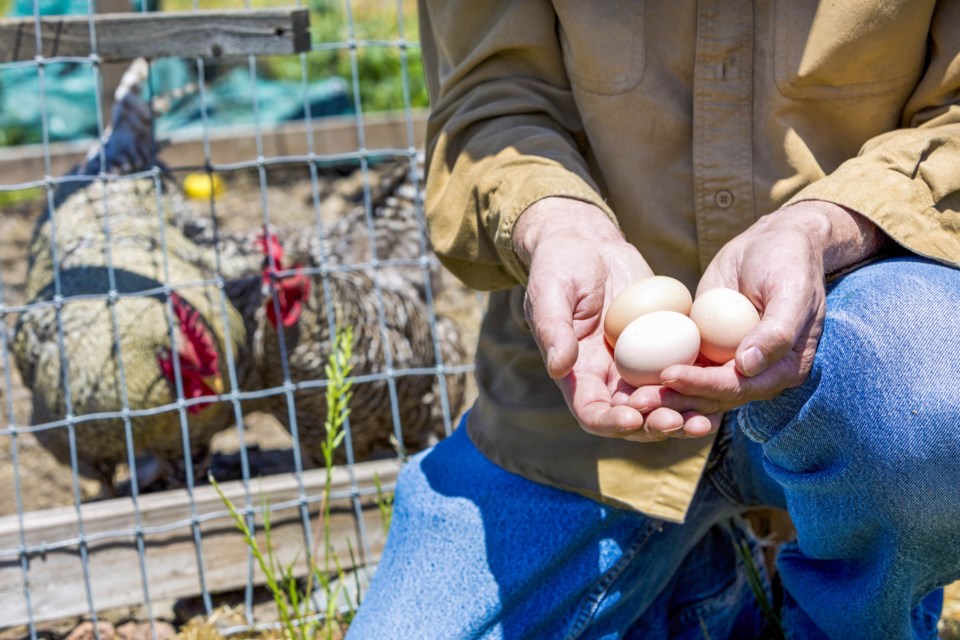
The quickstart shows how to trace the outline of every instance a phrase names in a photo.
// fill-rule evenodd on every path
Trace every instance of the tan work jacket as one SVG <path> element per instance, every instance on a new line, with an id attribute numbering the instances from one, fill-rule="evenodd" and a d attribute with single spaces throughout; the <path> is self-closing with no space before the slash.
<path id="1" fill-rule="evenodd" d="M 512 250 L 512 228 L 524 208 L 546 196 L 564 196 L 594 203 L 610 215 L 656 273 L 677 277 L 692 289 L 716 251 L 761 216 L 796 200 L 829 200 L 864 214 L 909 251 L 957 266 L 960 253 L 960 1 L 913 0 L 820 2 L 809 0 L 596 0 L 421 0 L 421 37 L 432 108 L 428 134 L 427 212 L 433 243 L 444 264 L 469 286 L 493 291 L 479 342 L 477 370 L 480 395 L 467 427 L 474 442 L 493 462 L 531 479 L 669 520 L 682 521 L 712 442 L 712 438 L 643 444 L 591 436 L 579 429 L 546 371 L 522 311 L 524 274 Z"/>

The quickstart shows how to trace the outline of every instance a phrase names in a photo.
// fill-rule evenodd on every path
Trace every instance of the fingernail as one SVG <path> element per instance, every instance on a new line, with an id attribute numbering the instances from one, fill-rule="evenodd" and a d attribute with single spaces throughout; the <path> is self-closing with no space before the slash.
<path id="1" fill-rule="evenodd" d="M 746 350 L 743 355 L 742 362 L 744 369 L 744 375 L 752 377 L 762 372 L 766 367 L 764 355 L 758 347 L 754 346 Z"/>
<path id="2" fill-rule="evenodd" d="M 556 355 L 556 348 L 552 346 L 548 348 L 547 357 L 547 362 L 548 370 L 552 370 Z"/>

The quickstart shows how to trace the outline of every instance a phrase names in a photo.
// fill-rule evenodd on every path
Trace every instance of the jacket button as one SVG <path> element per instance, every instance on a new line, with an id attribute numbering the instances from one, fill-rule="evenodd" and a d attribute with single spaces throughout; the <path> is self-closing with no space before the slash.
<path id="1" fill-rule="evenodd" d="M 733 194 L 727 190 L 720 190 L 715 193 L 714 198 L 715 204 L 722 209 L 727 209 L 733 204 L 734 198 Z"/>

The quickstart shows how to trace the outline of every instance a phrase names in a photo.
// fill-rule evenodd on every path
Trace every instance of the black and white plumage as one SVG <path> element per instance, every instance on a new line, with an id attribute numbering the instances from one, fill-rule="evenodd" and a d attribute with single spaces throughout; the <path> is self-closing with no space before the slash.
<path id="1" fill-rule="evenodd" d="M 294 383 L 322 380 L 332 343 L 328 310 L 332 308 L 335 324 L 354 326 L 354 376 L 386 373 L 388 352 L 393 370 L 432 369 L 437 365 L 436 340 L 444 365 L 463 365 L 465 357 L 456 325 L 438 316 L 433 333 L 427 303 L 426 273 L 434 292 L 439 291 L 439 264 L 429 251 L 424 251 L 422 224 L 417 215 L 419 172 L 404 161 L 383 175 L 371 194 L 371 215 L 358 206 L 329 229 L 322 244 L 303 230 L 274 231 L 285 239 L 287 265 L 278 260 L 274 266 L 329 267 L 327 279 L 315 272 L 307 276 L 296 323 L 282 327 L 288 360 L 282 363 L 278 329 L 269 321 L 274 291 L 263 285 L 264 257 L 256 238 L 262 231 L 225 234 L 197 212 L 166 175 L 104 181 L 85 179 L 63 184 L 56 192 L 56 210 L 37 224 L 27 289 L 28 301 L 41 304 L 20 314 L 14 346 L 18 365 L 34 397 L 34 423 L 62 421 L 69 412 L 78 417 L 73 433 L 61 426 L 36 432 L 37 437 L 61 462 L 68 462 L 75 447 L 81 471 L 109 485 L 117 466 L 128 461 L 128 445 L 121 418 L 87 419 L 84 415 L 120 412 L 125 405 L 135 413 L 175 403 L 178 395 L 172 364 L 176 353 L 187 400 L 231 390 L 226 361 L 230 350 L 241 392 L 283 385 L 285 368 Z M 133 66 L 114 114 L 112 129 L 72 175 L 80 178 L 141 172 L 156 162 L 148 109 L 138 94 L 147 69 L 142 60 Z M 426 447 L 443 430 L 438 375 L 428 371 L 394 376 L 399 436 L 406 450 Z M 397 442 L 390 382 L 357 383 L 351 409 L 351 436 L 356 460 L 393 451 Z M 181 412 L 172 410 L 131 417 L 134 453 L 162 463 L 176 463 L 184 457 Z M 187 411 L 187 442 L 196 460 L 204 455 L 213 434 L 234 424 L 233 404 L 222 400 L 192 405 Z M 326 405 L 322 386 L 308 387 L 294 393 L 301 442 L 309 460 L 318 461 Z M 455 421 L 464 400 L 464 374 L 445 375 L 450 418 Z M 64 304 L 59 322 L 52 304 L 53 248 L 57 251 L 62 295 L 84 297 Z M 290 427 L 285 393 L 260 402 L 244 402 L 244 410 L 267 409 Z M 145 464 L 151 478 L 139 477 L 141 487 L 172 471 L 169 465 Z M 107 262 L 113 265 L 121 298 L 108 301 Z M 170 284 L 178 293 L 169 302 L 163 294 L 125 295 Z M 222 277 L 226 301 L 215 285 L 185 286 Z M 370 222 L 381 269 L 372 267 Z M 63 362 L 68 366 L 70 393 L 63 393 Z M 281 277 L 276 284 L 282 291 L 291 277 Z M 58 340 L 61 325 L 64 333 L 63 358 Z M 359 264 L 366 266 L 354 272 L 341 267 Z M 126 387 L 119 381 L 122 364 Z M 114 353 L 119 342 L 122 360 Z"/>
<path id="2" fill-rule="evenodd" d="M 120 177 L 148 170 L 154 156 L 149 109 L 139 95 L 148 73 L 146 62 L 138 59 L 128 70 L 118 91 L 111 129 L 70 175 L 79 179 L 61 183 L 55 194 L 55 207 L 39 219 L 31 242 L 26 291 L 30 307 L 19 316 L 12 350 L 25 384 L 32 392 L 34 425 L 74 418 L 73 427 L 55 426 L 34 432 L 39 442 L 67 465 L 75 449 L 79 471 L 101 481 L 109 492 L 117 465 L 128 462 L 131 454 L 147 457 L 137 480 L 145 486 L 170 469 L 147 461 L 177 463 L 185 457 L 184 440 L 195 458 L 203 458 L 214 434 L 232 424 L 233 413 L 230 404 L 213 400 L 189 404 L 182 413 L 175 408 L 178 398 L 214 397 L 230 387 L 226 366 L 229 351 L 236 365 L 240 387 L 253 386 L 249 336 L 238 312 L 209 281 L 215 277 L 213 253 L 184 235 L 177 224 L 177 216 L 189 216 L 190 205 L 165 177 Z M 132 441 L 128 441 L 125 424 L 130 422 Z M 99 180 L 101 172 L 118 179 Z"/>
<path id="3" fill-rule="evenodd" d="M 465 373 L 446 374 L 442 387 L 438 376 L 430 371 L 408 372 L 412 369 L 430 370 L 442 363 L 446 367 L 464 365 L 466 357 L 459 330 L 452 320 L 435 314 L 432 326 L 423 271 L 428 272 L 431 291 L 439 291 L 439 264 L 424 246 L 422 226 L 417 214 L 419 174 L 401 162 L 381 180 L 371 199 L 373 205 L 370 217 L 358 206 L 332 227 L 322 246 L 313 239 L 269 243 L 274 271 L 267 257 L 266 273 L 300 268 L 307 271 L 276 277 L 267 297 L 254 341 L 255 355 L 261 378 L 266 386 L 282 386 L 285 379 L 281 356 L 281 335 L 287 354 L 289 380 L 295 384 L 322 380 L 332 341 L 331 327 L 354 327 L 354 376 L 383 375 L 382 379 L 356 384 L 350 408 L 351 443 L 356 460 L 392 453 L 397 447 L 411 452 L 426 447 L 444 433 L 441 390 L 448 400 L 449 419 L 456 420 L 465 397 Z M 294 391 L 296 422 L 302 448 L 309 460 L 320 463 L 327 404 L 321 387 Z M 292 427 L 285 393 L 271 399 L 270 410 L 288 429 Z M 395 420 L 391 398 L 395 391 L 397 414 Z M 370 246 L 376 246 L 377 268 Z M 270 312 L 276 298 L 279 313 Z M 317 272 L 325 265 L 326 277 Z M 392 384 L 387 376 L 393 370 Z"/>

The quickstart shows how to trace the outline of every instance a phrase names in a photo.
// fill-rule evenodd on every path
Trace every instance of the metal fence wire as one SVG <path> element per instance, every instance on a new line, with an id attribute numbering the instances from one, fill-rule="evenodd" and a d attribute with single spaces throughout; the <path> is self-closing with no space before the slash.
<path id="1" fill-rule="evenodd" d="M 442 287 L 426 236 L 422 202 L 422 112 L 413 105 L 411 74 L 420 61 L 409 1 L 348 0 L 309 7 L 337 15 L 344 38 L 326 40 L 315 31 L 310 51 L 284 59 L 287 70 L 298 63 L 303 123 L 276 123 L 264 118 L 263 56 L 226 60 L 188 59 L 196 80 L 187 90 L 199 106 L 195 135 L 158 132 L 156 112 L 146 116 L 147 162 L 110 158 L 118 142 L 96 146 L 78 173 L 54 175 L 62 144 L 53 142 L 47 96 L 61 80 L 53 65 L 73 65 L 93 72 L 98 138 L 110 141 L 111 132 L 105 64 L 97 50 L 97 2 L 88 0 L 89 55 L 0 62 L 0 71 L 33 69 L 39 92 L 43 174 L 12 183 L 0 174 L 1 224 L 37 224 L 30 241 L 0 243 L 0 362 L 2 366 L 0 430 L 0 493 L 8 496 L 0 518 L 0 626 L 11 637 L 45 637 L 48 621 L 66 617 L 91 619 L 95 631 L 106 610 L 133 606 L 157 638 L 157 621 L 174 616 L 174 603 L 190 599 L 199 614 L 211 616 L 230 591 L 241 608 L 240 619 L 220 631 L 226 635 L 280 627 L 269 607 L 263 608 L 262 576 L 253 553 L 236 531 L 228 508 L 207 482 L 206 472 L 216 476 L 247 525 L 262 537 L 268 515 L 278 562 L 290 562 L 300 577 L 319 552 L 324 527 L 334 536 L 335 561 L 357 569 L 356 590 L 370 576 L 384 539 L 377 506 L 392 489 L 397 468 L 409 453 L 449 434 L 465 406 L 479 299 L 446 278 Z M 330 485 L 316 453 L 319 435 L 302 424 L 326 394 L 332 337 L 344 322 L 354 329 L 354 398 Z M 396 63 L 390 82 L 399 87 L 399 102 L 386 117 L 400 135 L 370 140 L 361 57 L 386 51 Z M 211 123 L 211 75 L 223 76 L 225 68 L 249 77 L 249 126 L 230 128 L 231 139 L 246 138 L 246 146 L 221 146 L 225 136 Z M 310 90 L 318 79 L 313 59 L 336 51 L 344 63 L 349 115 L 322 122 L 312 112 Z M 387 37 L 371 40 L 358 30 L 357 8 L 393 25 Z M 205 178 L 210 192 L 199 200 L 182 197 L 180 183 L 190 173 Z M 273 137 L 294 125 L 302 134 L 288 150 L 278 150 Z M 44 47 L 40 0 L 32 0 L 36 52 Z M 21 194 L 41 194 L 27 214 L 7 209 Z M 269 442 L 256 440 L 249 425 L 278 424 Z M 410 423 L 428 421 L 431 437 L 411 441 Z M 352 149 L 329 143 L 331 127 L 355 140 Z M 218 370 L 187 371 L 206 352 Z M 172 153 L 187 137 L 203 156 Z M 172 162 L 151 152 L 170 138 Z M 319 522 L 327 486 L 332 521 Z M 253 292 L 249 309 L 238 306 L 237 290 Z M 392 443 L 388 449 L 360 446 L 361 438 Z M 384 209 L 393 207 L 401 223 L 386 225 Z M 327 603 L 315 602 L 314 620 L 327 615 Z M 380 415 L 374 436 L 361 421 Z M 44 264 L 50 266 L 46 282 L 33 283 Z M 335 184 L 353 185 L 348 197 L 336 194 Z M 24 353 L 42 354 L 24 371 Z M 212 413 L 220 417 L 214 426 L 200 424 Z M 216 452 L 215 437 L 234 448 Z M 156 79 L 150 65 L 144 95 Z M 275 194 L 299 194 L 277 204 Z M 48 460 L 42 472 L 32 467 L 40 459 Z M 154 91 L 147 105 L 162 104 Z M 360 244 L 363 251 L 337 253 Z M 339 600 L 341 611 L 357 605 Z M 244 0 L 243 11 L 259 11 Z"/>

